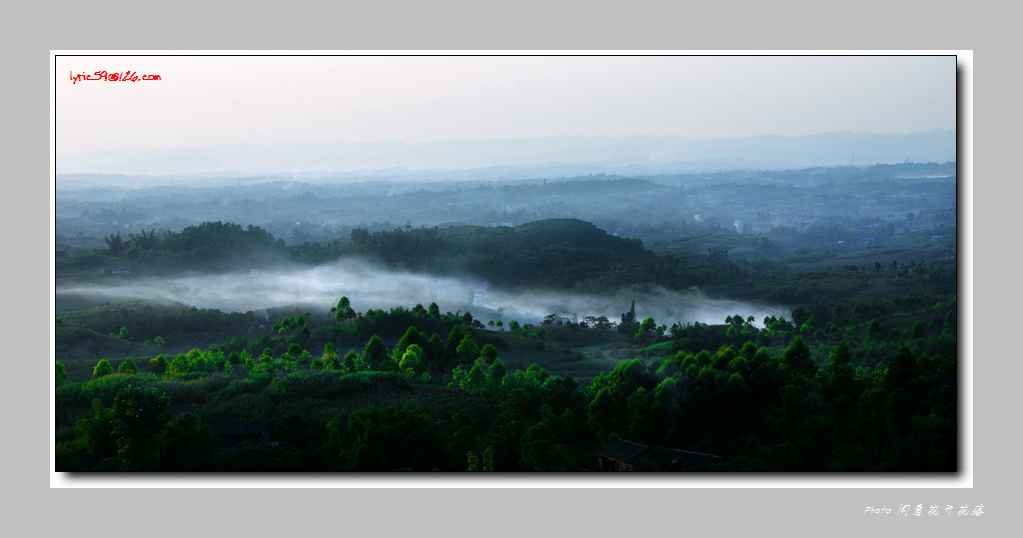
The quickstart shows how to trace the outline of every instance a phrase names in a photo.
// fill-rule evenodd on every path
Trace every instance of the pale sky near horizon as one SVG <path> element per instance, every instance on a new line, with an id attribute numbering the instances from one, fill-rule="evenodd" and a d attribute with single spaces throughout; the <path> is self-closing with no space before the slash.
<path id="1" fill-rule="evenodd" d="M 764 135 L 799 136 L 830 132 L 905 133 L 937 129 L 956 130 L 956 58 L 952 56 L 97 56 L 58 55 L 55 59 L 55 104 L 56 152 L 65 154 L 100 150 L 263 143 L 471 140 L 565 136 L 619 136 L 674 135 L 695 138 L 733 138 Z M 100 71 L 159 75 L 161 79 L 120 82 L 70 79 Z"/>

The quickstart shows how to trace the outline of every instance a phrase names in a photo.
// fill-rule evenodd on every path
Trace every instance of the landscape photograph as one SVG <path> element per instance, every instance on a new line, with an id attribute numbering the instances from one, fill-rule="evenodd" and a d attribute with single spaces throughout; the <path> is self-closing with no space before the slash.
<path id="1" fill-rule="evenodd" d="M 578 480 L 621 473 L 712 479 L 734 476 L 954 476 L 964 470 L 964 381 L 958 253 L 960 213 L 957 56 L 946 54 L 253 54 L 56 55 L 54 76 L 51 248 L 51 471 L 72 476 L 225 476 L 298 472 L 332 476 L 401 472 L 430 477 L 489 472 Z"/>

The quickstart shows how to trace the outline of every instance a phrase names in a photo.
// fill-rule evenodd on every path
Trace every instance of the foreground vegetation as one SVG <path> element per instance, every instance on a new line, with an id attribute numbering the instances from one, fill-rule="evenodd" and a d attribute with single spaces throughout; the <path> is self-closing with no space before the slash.
<path id="1" fill-rule="evenodd" d="M 764 319 L 762 328 L 737 313 L 721 325 L 675 324 L 669 328 L 649 318 L 639 321 L 631 308 L 619 320 L 591 319 L 576 323 L 549 316 L 543 324 L 488 328 L 469 314 L 441 314 L 436 305 L 357 313 L 342 298 L 331 323 L 312 327 L 304 315 L 287 317 L 259 338 L 239 337 L 201 349 L 143 359 L 60 361 L 56 373 L 57 470 L 238 471 L 371 471 L 412 470 L 580 471 L 594 468 L 599 447 L 619 438 L 652 446 L 667 446 L 724 457 L 727 470 L 840 471 L 956 471 L 956 302 L 954 298 L 912 297 L 890 303 L 854 304 L 846 316 L 844 306 L 827 314 L 798 306 L 790 319 Z M 223 452 L 216 434 L 202 419 L 270 419 L 276 446 L 242 445 L 237 451 Z M 555 371 L 594 363 L 585 385 L 536 365 L 508 367 L 530 357 L 541 358 Z"/>

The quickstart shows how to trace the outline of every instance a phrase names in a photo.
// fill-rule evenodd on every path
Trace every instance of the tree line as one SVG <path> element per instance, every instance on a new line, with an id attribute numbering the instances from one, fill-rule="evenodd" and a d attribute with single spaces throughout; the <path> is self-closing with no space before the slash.
<path id="1" fill-rule="evenodd" d="M 415 319 L 422 327 L 450 327 L 444 338 L 409 324 L 391 347 L 377 334 L 343 355 L 338 343 L 329 340 L 316 355 L 300 343 L 302 333 L 315 334 L 305 316 L 294 316 L 276 324 L 278 351 L 267 347 L 255 355 L 239 340 L 169 357 L 158 356 L 146 363 L 147 376 L 132 358 L 121 361 L 116 374 L 109 360 L 96 364 L 93 381 L 68 383 L 63 365 L 57 367 L 58 470 L 168 470 L 529 471 L 592 469 L 595 451 L 614 438 L 723 456 L 734 471 L 956 471 L 956 364 L 954 331 L 870 331 L 863 338 L 815 340 L 815 331 L 800 331 L 815 315 L 803 307 L 761 329 L 742 315 L 729 316 L 724 325 L 665 327 L 648 318 L 638 322 L 633 305 L 617 324 L 571 324 L 548 317 L 539 329 L 556 336 L 560 331 L 631 332 L 634 343 L 668 351 L 624 361 L 583 387 L 570 377 L 553 376 L 536 364 L 523 369 L 506 367 L 499 348 L 469 314 L 441 314 L 434 305 L 393 312 L 394 319 Z M 189 405 L 215 417 L 238 408 L 272 420 L 282 444 L 275 448 L 248 446 L 236 454 L 222 454 L 199 412 L 171 417 L 170 405 Z M 391 313 L 358 314 L 342 298 L 328 329 L 355 336 L 361 323 L 377 328 Z M 335 411 L 300 412 L 296 402 L 332 401 L 386 394 L 385 400 Z M 871 365 L 856 364 L 856 357 L 880 343 L 885 357 Z M 943 313 L 954 311 L 954 300 L 934 306 Z M 446 405 L 429 405 L 429 394 L 443 396 Z M 952 334 L 951 348 L 934 344 Z M 789 334 L 778 346 L 776 331 Z"/>

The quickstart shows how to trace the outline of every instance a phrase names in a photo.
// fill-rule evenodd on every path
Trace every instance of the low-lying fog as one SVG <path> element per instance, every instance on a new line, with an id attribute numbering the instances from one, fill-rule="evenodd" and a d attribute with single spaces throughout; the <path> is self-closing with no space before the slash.
<path id="1" fill-rule="evenodd" d="M 352 308 L 359 312 L 403 306 L 407 308 L 436 302 L 442 312 L 468 311 L 485 325 L 489 320 L 538 324 L 547 314 L 555 313 L 565 319 L 583 320 L 586 316 L 604 316 L 616 323 L 635 299 L 637 319 L 651 318 L 670 327 L 674 322 L 720 324 L 731 315 L 754 316 L 759 327 L 765 316 L 790 316 L 786 307 L 746 304 L 732 300 L 710 298 L 695 289 L 683 292 L 660 289 L 651 291 L 623 291 L 609 297 L 547 291 L 513 294 L 490 288 L 478 281 L 390 271 L 358 260 L 345 259 L 313 269 L 250 270 L 230 274 L 160 278 L 124 278 L 122 282 L 57 289 L 57 296 L 80 295 L 104 301 L 139 300 L 176 302 L 199 308 L 212 308 L 227 312 L 259 311 L 267 308 L 299 306 L 314 312 L 319 308 L 324 315 L 344 296 L 349 297 Z"/>

